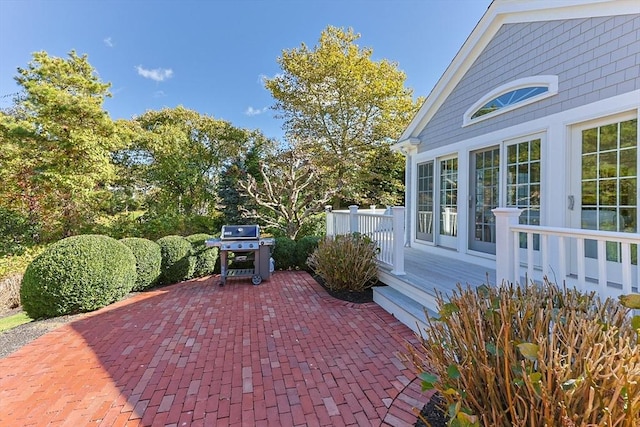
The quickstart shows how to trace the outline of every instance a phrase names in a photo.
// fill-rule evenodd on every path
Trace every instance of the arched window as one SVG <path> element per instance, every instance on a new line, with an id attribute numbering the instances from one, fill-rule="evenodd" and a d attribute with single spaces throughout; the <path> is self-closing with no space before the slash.
<path id="1" fill-rule="evenodd" d="M 557 94 L 558 90 L 558 80 L 557 76 L 535 76 L 517 80 L 498 87 L 487 94 L 471 106 L 465 113 L 463 119 L 463 126 L 478 122 L 546 98 Z"/>

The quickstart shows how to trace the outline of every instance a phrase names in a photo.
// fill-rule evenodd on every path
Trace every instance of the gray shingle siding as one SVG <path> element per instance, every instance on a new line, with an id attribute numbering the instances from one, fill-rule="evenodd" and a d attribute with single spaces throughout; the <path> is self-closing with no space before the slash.
<path id="1" fill-rule="evenodd" d="M 572 108 L 635 90 L 640 89 L 640 15 L 619 16 L 504 25 L 474 63 L 466 74 L 420 134 L 420 152 L 439 147 Z M 514 80 L 537 75 L 557 75 L 559 80 L 558 94 L 543 100 L 463 128 L 462 123 L 463 114 L 470 106 L 486 94 L 497 87 Z"/>

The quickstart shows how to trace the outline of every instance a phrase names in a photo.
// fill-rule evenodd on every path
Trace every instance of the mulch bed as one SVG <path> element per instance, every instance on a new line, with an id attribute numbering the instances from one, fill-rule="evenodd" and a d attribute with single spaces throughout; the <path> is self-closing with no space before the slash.
<path id="1" fill-rule="evenodd" d="M 448 421 L 445 413 L 442 408 L 445 403 L 442 397 L 438 394 L 434 394 L 427 404 L 422 409 L 415 425 L 415 427 L 446 427 Z"/>
<path id="2" fill-rule="evenodd" d="M 356 303 L 364 303 L 373 302 L 373 288 L 368 288 L 361 292 L 348 291 L 344 290 L 333 290 L 329 289 L 323 279 L 319 276 L 315 274 L 312 274 L 313 278 L 334 298 L 349 302 Z M 384 286 L 384 284 L 380 282 L 374 286 Z"/>

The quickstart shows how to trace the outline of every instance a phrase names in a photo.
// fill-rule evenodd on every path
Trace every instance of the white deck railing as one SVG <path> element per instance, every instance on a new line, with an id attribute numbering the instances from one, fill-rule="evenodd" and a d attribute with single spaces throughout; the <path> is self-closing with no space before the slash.
<path id="1" fill-rule="evenodd" d="M 395 207 L 385 210 L 359 210 L 357 206 L 350 206 L 348 210 L 331 210 L 329 206 L 326 210 L 326 224 L 327 236 L 333 236 L 357 232 L 368 236 L 375 241 L 379 249 L 377 257 L 378 262 L 391 267 L 391 273 L 397 275 L 404 275 L 404 207 Z"/>
<path id="2" fill-rule="evenodd" d="M 640 234 L 539 226 L 519 225 L 518 220 L 521 210 L 510 208 L 499 208 L 493 210 L 496 217 L 497 236 L 496 253 L 496 276 L 498 281 L 520 282 L 523 274 L 527 281 L 541 281 L 546 276 L 552 281 L 572 285 L 584 291 L 597 291 L 601 297 L 611 297 L 640 291 L 637 259 L 632 259 L 632 245 L 640 245 Z M 609 255 L 614 261 L 608 261 L 607 247 L 614 250 Z M 585 249 L 588 241 L 592 241 L 591 251 Z M 526 236 L 526 245 L 521 245 L 521 236 Z"/>

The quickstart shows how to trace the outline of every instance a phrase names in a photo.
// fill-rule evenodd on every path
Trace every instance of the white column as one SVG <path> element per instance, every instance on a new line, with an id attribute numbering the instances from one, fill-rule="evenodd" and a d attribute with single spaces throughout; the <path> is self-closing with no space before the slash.
<path id="1" fill-rule="evenodd" d="M 405 275 L 404 266 L 404 240 L 405 232 L 404 234 L 405 226 L 405 207 L 391 207 L 393 217 L 392 219 L 393 241 L 393 268 L 390 272 L 395 275 Z"/>
<path id="2" fill-rule="evenodd" d="M 350 205 L 349 208 L 349 232 L 352 233 L 357 233 L 359 232 L 358 211 L 358 205 Z"/>
<path id="3" fill-rule="evenodd" d="M 500 285 L 504 281 L 516 283 L 519 282 L 519 269 L 514 264 L 514 255 L 513 250 L 516 237 L 515 233 L 511 232 L 510 227 L 518 224 L 522 209 L 514 208 L 498 208 L 491 210 L 496 218 L 496 285 Z"/>

